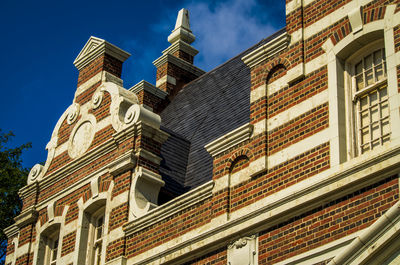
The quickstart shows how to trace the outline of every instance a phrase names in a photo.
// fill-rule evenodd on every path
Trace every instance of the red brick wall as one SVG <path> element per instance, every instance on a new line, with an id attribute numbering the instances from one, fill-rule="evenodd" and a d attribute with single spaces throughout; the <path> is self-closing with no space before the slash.
<path id="1" fill-rule="evenodd" d="M 13 243 L 14 237 L 10 237 L 10 239 L 9 237 L 7 241 L 7 245 L 6 254 L 7 256 L 15 252 L 15 244 Z"/>
<path id="2" fill-rule="evenodd" d="M 324 103 L 309 111 L 272 130 L 268 132 L 268 155 L 273 154 L 322 130 L 329 127 L 329 116 L 328 103 Z"/>
<path id="3" fill-rule="evenodd" d="M 113 230 L 119 227 L 120 227 L 126 223 L 128 219 L 128 203 L 124 203 L 112 209 L 110 213 L 109 220 L 109 228 L 108 232 L 110 233 Z"/>
<path id="4" fill-rule="evenodd" d="M 93 114 L 96 118 L 97 123 L 98 122 L 107 117 L 110 116 L 110 112 L 111 96 L 109 92 L 105 91 L 103 94 L 102 102 L 101 102 L 100 106 L 95 109 L 89 109 L 88 113 L 89 113 Z"/>
<path id="5" fill-rule="evenodd" d="M 91 101 L 93 95 L 96 90 L 102 83 L 103 82 L 99 81 L 88 88 L 86 89 L 78 95 L 76 96 L 75 101 L 77 103 L 80 105 L 83 105 L 88 102 Z"/>
<path id="6" fill-rule="evenodd" d="M 206 200 L 190 207 L 189 208 L 170 217 L 161 219 L 156 223 L 145 229 L 127 237 L 126 242 L 126 257 L 130 258 L 135 256 L 159 245 L 169 241 L 196 228 L 204 225 L 210 221 L 211 213 L 211 209 L 210 200 Z"/>
<path id="7" fill-rule="evenodd" d="M 234 211 L 257 201 L 279 191 L 330 168 L 329 147 L 329 142 L 323 144 L 293 158 L 268 170 L 268 172 L 263 172 L 256 176 L 231 188 L 231 203 L 230 210 Z"/>
<path id="8" fill-rule="evenodd" d="M 79 86 L 101 71 L 106 71 L 118 77 L 121 77 L 122 69 L 122 62 L 108 55 L 101 55 L 80 71 L 78 79 L 78 86 Z"/>
<path id="9" fill-rule="evenodd" d="M 75 247 L 76 235 L 76 231 L 74 231 L 68 234 L 63 237 L 62 242 L 61 257 L 62 257 L 74 251 Z"/>
<path id="10" fill-rule="evenodd" d="M 111 242 L 107 245 L 106 254 L 106 262 L 107 262 L 116 258 L 124 255 L 125 253 L 125 239 L 123 238 L 121 238 Z"/>
<path id="11" fill-rule="evenodd" d="M 393 176 L 330 202 L 322 205 L 309 211 L 268 229 L 260 233 L 259 238 L 259 264 L 272 264 L 278 262 L 328 243 L 368 227 L 386 211 L 397 201 L 399 196 L 398 177 Z"/>
<path id="12" fill-rule="evenodd" d="M 194 58 L 193 56 L 181 50 L 177 50 L 179 51 L 176 51 L 173 55 L 190 63 L 193 64 Z"/>
<path id="13" fill-rule="evenodd" d="M 288 86 L 274 93 L 268 97 L 268 119 L 286 110 L 319 93 L 327 89 L 327 67 L 325 66 L 307 75 L 304 79 L 303 79 L 290 86 Z"/>

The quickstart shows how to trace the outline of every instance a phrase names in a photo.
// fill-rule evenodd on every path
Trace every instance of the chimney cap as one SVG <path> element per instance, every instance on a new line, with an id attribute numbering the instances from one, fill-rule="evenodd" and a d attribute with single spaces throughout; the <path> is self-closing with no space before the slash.
<path id="1" fill-rule="evenodd" d="M 73 63 L 78 70 L 80 70 L 91 62 L 99 56 L 103 54 L 107 54 L 123 62 L 131 55 L 127 52 L 108 42 L 103 39 L 91 36 L 82 49 L 76 58 Z"/>

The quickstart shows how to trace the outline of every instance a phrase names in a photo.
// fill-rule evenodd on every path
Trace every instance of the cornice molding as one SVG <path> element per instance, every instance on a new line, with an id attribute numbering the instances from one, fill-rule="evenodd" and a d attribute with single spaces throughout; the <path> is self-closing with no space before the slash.
<path id="1" fill-rule="evenodd" d="M 253 125 L 249 123 L 246 124 L 228 133 L 205 145 L 205 148 L 209 154 L 213 157 L 214 157 L 223 152 L 239 144 L 240 143 L 250 139 L 251 136 L 253 131 Z"/>
<path id="2" fill-rule="evenodd" d="M 283 50 L 287 48 L 290 42 L 290 35 L 286 32 L 285 32 L 253 51 L 246 55 L 241 58 L 244 63 L 251 68 L 263 61 L 266 60 L 271 57 Z"/>
<path id="3" fill-rule="evenodd" d="M 103 54 L 108 54 L 122 62 L 124 62 L 130 55 L 130 53 L 126 52 L 114 45 L 102 39 L 92 36 L 91 36 L 77 57 L 74 61 L 74 65 L 79 71 L 90 63 L 99 56 Z"/>
<path id="4" fill-rule="evenodd" d="M 180 50 L 184 52 L 190 54 L 188 55 L 194 56 L 198 54 L 199 52 L 199 51 L 189 44 L 181 40 L 179 40 L 171 44 L 168 48 L 163 51 L 162 50 L 162 54 L 172 54 Z"/>
<path id="5" fill-rule="evenodd" d="M 12 225 L 4 229 L 3 230 L 4 233 L 8 239 L 12 237 L 13 237 L 17 236 L 19 232 L 19 228 L 15 225 L 17 224 L 12 224 Z"/>
<path id="6" fill-rule="evenodd" d="M 156 68 L 158 68 L 162 66 L 168 62 L 173 64 L 197 76 L 198 77 L 204 74 L 206 72 L 201 69 L 186 61 L 175 56 L 171 54 L 164 54 L 153 62 L 153 66 L 154 64 Z"/>
<path id="7" fill-rule="evenodd" d="M 144 80 L 143 80 L 138 83 L 130 88 L 129 90 L 137 94 L 142 90 L 158 97 L 162 99 L 165 99 L 168 94 L 168 93 L 158 88 L 152 84 Z"/>
<path id="8" fill-rule="evenodd" d="M 35 207 L 33 206 L 31 206 L 20 213 L 19 215 L 14 218 L 15 222 L 15 225 L 19 228 L 21 228 L 29 224 L 33 223 L 37 220 L 38 216 L 38 212 L 37 212 Z"/>
<path id="9" fill-rule="evenodd" d="M 210 181 L 176 198 L 162 205 L 151 210 L 146 214 L 140 217 L 135 220 L 124 225 L 123 228 L 127 236 L 144 229 L 158 222 L 163 219 L 167 218 L 195 204 L 205 200 L 212 196 L 212 190 L 214 186 L 214 181 Z"/>
<path id="10" fill-rule="evenodd" d="M 134 168 L 136 166 L 137 158 L 134 153 L 135 152 L 131 151 L 127 153 L 122 155 L 113 161 L 108 167 L 109 167 L 109 171 L 111 175 L 115 176 L 121 173 Z"/>

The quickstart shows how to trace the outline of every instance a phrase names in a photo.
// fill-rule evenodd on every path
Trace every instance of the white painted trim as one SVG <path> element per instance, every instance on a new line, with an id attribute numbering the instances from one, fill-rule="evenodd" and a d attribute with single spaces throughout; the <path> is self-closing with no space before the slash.
<path id="1" fill-rule="evenodd" d="M 360 7 L 365 5 L 372 1 L 373 0 L 354 0 L 341 7 L 337 9 L 331 13 L 323 17 L 309 26 L 304 29 L 304 39 L 307 39 L 318 33 L 323 30 L 328 26 L 333 24 L 340 20 L 348 15 L 349 10 L 353 10 Z M 310 3 L 314 1 L 316 0 L 311 0 Z M 305 5 L 309 5 L 307 4 L 305 3 Z"/>
<path id="2" fill-rule="evenodd" d="M 162 205 L 151 210 L 144 215 L 124 225 L 123 228 L 127 236 L 144 229 L 159 221 L 175 214 L 187 208 L 212 196 L 212 190 L 214 186 L 214 181 L 210 181 L 176 198 Z"/>
<path id="3" fill-rule="evenodd" d="M 268 132 L 300 116 L 318 106 L 327 102 L 329 98 L 328 97 L 328 91 L 327 89 L 323 91 L 294 106 L 293 107 L 282 112 L 269 119 L 268 118 L 267 126 Z"/>
<path id="4" fill-rule="evenodd" d="M 208 153 L 213 157 L 214 157 L 223 152 L 247 140 L 251 137 L 253 130 L 253 125 L 249 123 L 246 124 L 224 135 L 209 143 L 204 146 Z"/>
<path id="5" fill-rule="evenodd" d="M 288 147 L 273 154 L 268 157 L 268 168 L 272 168 L 303 153 L 308 150 L 309 150 L 329 141 L 330 139 L 330 129 L 328 128 L 317 133 L 298 142 L 293 144 Z"/>

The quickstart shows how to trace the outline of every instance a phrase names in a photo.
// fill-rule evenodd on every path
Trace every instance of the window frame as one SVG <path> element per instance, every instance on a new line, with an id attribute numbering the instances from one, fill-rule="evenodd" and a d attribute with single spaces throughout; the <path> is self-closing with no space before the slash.
<path id="1" fill-rule="evenodd" d="M 361 149 L 361 132 L 359 131 L 361 128 L 361 119 L 359 113 L 360 98 L 365 96 L 373 91 L 377 91 L 381 87 L 385 86 L 387 99 L 386 97 L 388 111 L 389 113 L 387 118 L 389 122 L 389 131 L 390 129 L 390 113 L 388 83 L 387 73 L 386 52 L 384 40 L 382 38 L 375 40 L 358 50 L 346 59 L 344 63 L 344 76 L 345 102 L 346 100 L 345 109 L 348 131 L 347 129 L 347 147 L 348 159 L 350 159 L 364 154 L 373 151 L 373 147 L 363 152 Z M 357 92 L 355 73 L 356 64 L 364 60 L 364 58 L 378 50 L 383 50 L 385 51 L 384 58 L 385 65 L 384 67 L 385 71 L 384 78 L 376 82 L 366 86 Z M 382 144 L 378 144 L 375 148 L 384 145 Z M 374 122 L 370 121 L 369 126 Z M 374 139 L 369 142 L 375 141 L 377 139 Z M 380 135 L 379 139 L 384 136 Z M 365 68 L 362 68 L 364 73 Z M 371 134 L 371 129 L 368 133 Z"/>

